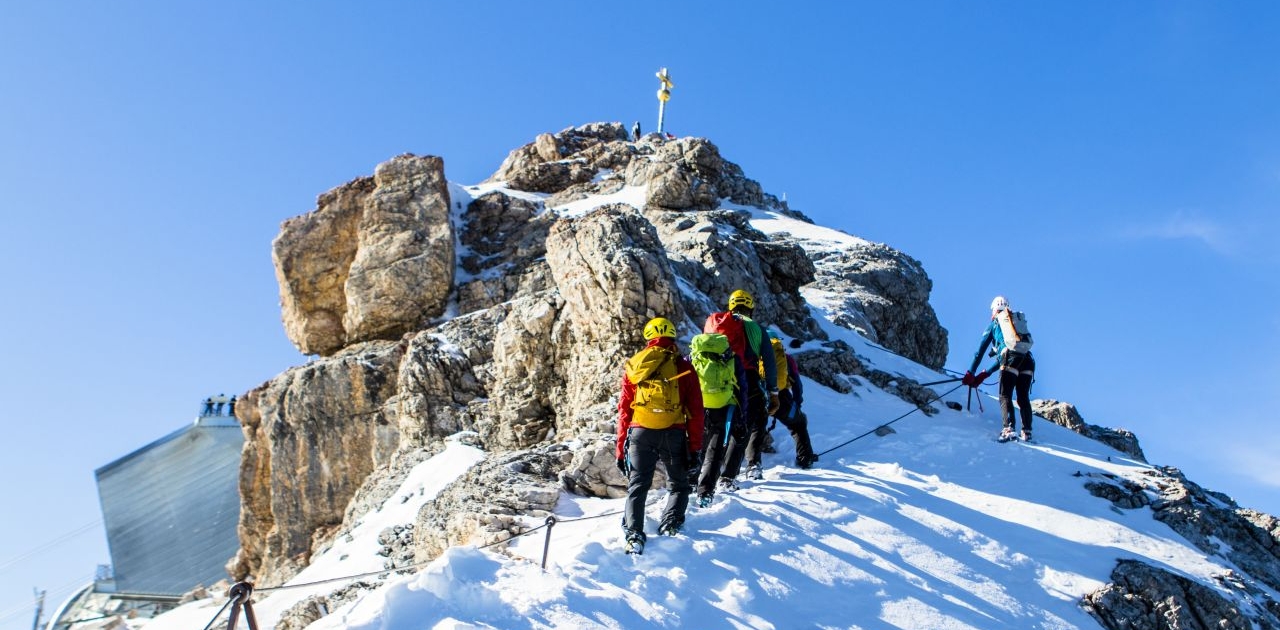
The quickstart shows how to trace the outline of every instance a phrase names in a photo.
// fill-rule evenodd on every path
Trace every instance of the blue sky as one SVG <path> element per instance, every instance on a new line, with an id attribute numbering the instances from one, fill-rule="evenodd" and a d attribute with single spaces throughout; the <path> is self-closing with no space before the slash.
<path id="1" fill-rule="evenodd" d="M 442 155 L 451 181 L 470 185 L 492 174 L 508 151 L 542 133 L 592 121 L 656 122 L 655 70 L 668 66 L 675 84 L 666 122 L 670 132 L 707 137 L 762 185 L 821 223 L 897 247 L 920 260 L 934 281 L 933 304 L 951 335 L 952 369 L 966 366 L 997 292 L 1028 313 L 1037 338 L 1038 378 L 1032 396 L 1073 401 L 1091 423 L 1134 429 L 1152 462 L 1179 466 L 1194 480 L 1272 513 L 1280 512 L 1280 481 L 1274 471 L 1280 344 L 1277 234 L 1280 197 L 1280 6 L 1265 2 L 1170 2 L 856 2 L 781 6 L 762 2 L 661 3 L 611 9 L 596 2 L 406 3 L 7 3 L 0 24 L 0 179 L 6 285 L 0 328 L 8 332 L 1 384 L 6 501 L 26 515 L 0 525 L 0 628 L 28 625 L 32 585 L 56 592 L 109 560 L 100 530 L 66 536 L 99 518 L 93 470 L 191 421 L 205 395 L 241 393 L 304 360 L 283 336 L 269 246 L 282 220 L 313 209 L 316 196 L 403 152 Z"/>

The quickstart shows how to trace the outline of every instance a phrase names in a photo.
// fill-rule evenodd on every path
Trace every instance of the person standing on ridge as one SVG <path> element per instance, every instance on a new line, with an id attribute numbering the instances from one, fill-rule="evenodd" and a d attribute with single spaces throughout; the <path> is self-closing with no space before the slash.
<path id="1" fill-rule="evenodd" d="M 777 372 L 776 364 L 773 360 L 761 362 L 761 357 L 773 357 L 769 333 L 751 318 L 755 304 L 753 296 L 745 290 L 738 289 L 731 293 L 728 302 L 728 311 L 710 314 L 704 325 L 704 333 L 721 333 L 729 338 L 730 345 L 745 367 L 746 380 L 743 386 L 746 400 L 742 401 L 747 429 L 747 438 L 745 444 L 734 437 L 720 484 L 727 489 L 732 490 L 744 458 L 748 461 L 747 479 L 762 479 L 761 456 L 768 418 L 778 407 Z M 763 377 L 758 369 L 763 366 Z"/>
<path id="2" fill-rule="evenodd" d="M 984 332 L 980 344 L 969 369 L 961 380 L 964 385 L 977 388 L 995 369 L 1000 369 L 999 392 L 1000 409 L 1003 425 L 999 441 L 1007 441 L 1015 438 L 1013 400 L 1015 393 L 1022 422 L 1021 440 L 1031 441 L 1032 413 L 1030 399 L 1030 389 L 1034 378 L 1035 361 L 1030 352 L 1031 338 L 1023 313 L 1012 311 L 1005 297 L 997 295 L 991 303 L 991 320 Z M 995 359 L 991 365 L 975 375 L 973 371 L 977 368 L 989 346 Z"/>
<path id="3" fill-rule="evenodd" d="M 704 413 L 700 384 L 692 364 L 681 355 L 676 345 L 676 327 L 666 318 L 653 318 L 642 330 L 647 345 L 625 363 L 619 403 L 619 418 L 616 446 L 617 466 L 628 478 L 628 492 L 624 508 L 623 525 L 626 553 L 642 555 L 646 538 L 644 530 L 646 500 L 658 460 L 662 461 L 667 472 L 669 493 L 659 529 L 660 535 L 676 535 L 683 526 L 691 489 L 688 471 L 702 448 Z"/>
<path id="4" fill-rule="evenodd" d="M 641 126 L 639 121 L 635 121 L 631 129 L 632 135 L 634 141 L 638 141 L 641 136 Z"/>

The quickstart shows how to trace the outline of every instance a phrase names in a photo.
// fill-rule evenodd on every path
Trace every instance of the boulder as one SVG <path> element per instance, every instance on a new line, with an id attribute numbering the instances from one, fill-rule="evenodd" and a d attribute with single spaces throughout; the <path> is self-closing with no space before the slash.
<path id="1" fill-rule="evenodd" d="M 314 212 L 285 221 L 272 247 L 286 333 L 303 354 L 331 355 L 349 344 L 378 339 L 392 339 L 420 329 L 443 312 L 451 290 L 454 267 L 454 236 L 442 159 L 402 155 L 378 166 L 373 177 L 356 180 L 320 196 Z"/>
<path id="2" fill-rule="evenodd" d="M 1058 425 L 1105 444 L 1142 462 L 1146 462 L 1145 456 L 1140 446 L 1136 435 L 1126 429 L 1114 429 L 1086 423 L 1074 405 L 1050 399 L 1032 399 L 1032 409 L 1034 414 Z"/>

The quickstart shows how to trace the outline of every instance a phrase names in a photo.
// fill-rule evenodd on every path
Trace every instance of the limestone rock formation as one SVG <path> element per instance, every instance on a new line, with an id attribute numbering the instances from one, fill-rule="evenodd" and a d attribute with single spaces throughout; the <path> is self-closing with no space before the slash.
<path id="1" fill-rule="evenodd" d="M 1032 409 L 1034 414 L 1089 438 L 1102 442 L 1121 452 L 1125 453 L 1142 462 L 1146 462 L 1145 456 L 1139 444 L 1137 436 L 1125 429 L 1114 429 L 1086 423 L 1074 405 L 1054 400 L 1037 399 L 1032 401 Z"/>
<path id="2" fill-rule="evenodd" d="M 1199 630 L 1276 630 L 1280 625 L 1277 609 L 1258 606 L 1251 610 L 1243 610 L 1214 589 L 1165 570 L 1134 560 L 1120 560 L 1111 574 L 1112 583 L 1086 596 L 1081 604 L 1107 630 L 1161 630 L 1174 629 Z M 1228 575 L 1220 577 L 1219 587 L 1226 591 L 1236 591 L 1246 600 L 1254 595 Z"/>
<path id="3" fill-rule="evenodd" d="M 480 545 L 496 546 L 527 531 L 518 516 L 523 515 L 546 516 L 555 507 L 560 491 L 559 473 L 574 456 L 564 444 L 549 444 L 526 451 L 497 456 L 484 461 L 423 506 L 414 525 L 414 555 L 416 563 L 434 558 L 450 546 L 469 543 Z"/>
<path id="4" fill-rule="evenodd" d="M 511 152 L 483 192 L 459 187 L 454 208 L 440 157 L 399 156 L 377 167 L 373 177 L 360 178 L 320 196 L 315 211 L 285 222 L 272 247 L 286 333 L 303 353 L 320 356 L 242 395 L 236 412 L 247 435 L 241 472 L 241 550 L 229 569 L 234 577 L 271 585 L 282 583 L 393 491 L 412 466 L 442 448 L 442 438 L 455 435 L 489 452 L 489 457 L 425 506 L 414 521 L 389 527 L 381 540 L 389 568 L 423 561 L 456 543 L 497 545 L 524 529 L 517 515 L 548 514 L 562 492 L 617 498 L 625 493 L 625 478 L 614 468 L 613 446 L 621 362 L 642 345 L 640 330 L 649 317 L 663 316 L 675 321 L 686 339 L 740 287 L 757 296 L 756 318 L 785 337 L 810 342 L 795 356 L 804 374 L 840 392 L 853 392 L 869 382 L 932 415 L 936 393 L 909 379 L 874 369 L 845 342 L 827 339 L 804 297 L 820 295 L 841 325 L 922 364 L 940 368 L 948 352 L 947 335 L 928 302 L 932 284 L 918 261 L 885 245 L 851 240 L 820 246 L 797 235 L 763 233 L 751 225 L 762 210 L 808 221 L 751 180 L 704 138 L 663 139 L 654 134 L 632 143 L 621 123 L 598 123 L 547 134 Z M 1217 554 L 1249 576 L 1222 576 L 1223 587 L 1259 602 L 1257 610 L 1237 610 L 1215 590 L 1152 567 L 1121 561 L 1110 584 L 1083 602 L 1106 628 L 1209 627 L 1275 627 L 1280 608 L 1250 581 L 1280 591 L 1280 522 L 1197 487 L 1170 468 L 1139 481 L 1096 475 L 1082 481 L 1085 489 L 1121 510 L 1147 510 L 1208 554 Z M 1072 405 L 1055 401 L 1036 401 L 1037 414 L 1143 460 L 1134 435 L 1086 424 Z M 300 603 L 284 617 L 280 627 L 301 627 L 370 585 L 359 584 Z M 626 192 L 640 207 L 612 202 L 582 214 L 556 210 L 577 199 Z"/>
<path id="5" fill-rule="evenodd" d="M 1230 497 L 1206 491 L 1185 478 L 1179 470 L 1166 467 L 1151 470 L 1141 483 L 1098 474 L 1084 483 L 1088 492 L 1112 502 L 1118 508 L 1131 509 L 1149 507 L 1153 518 L 1167 525 L 1210 557 L 1219 557 L 1245 573 L 1219 576 L 1215 589 L 1137 561 L 1121 559 L 1111 577 L 1113 582 L 1084 598 L 1082 605 L 1108 629 L 1219 628 L 1280 628 L 1280 603 L 1270 596 L 1280 582 L 1280 528 L 1276 518 L 1238 507 Z M 1219 591 L 1236 593 L 1236 597 L 1228 600 Z M 1243 610 L 1236 602 L 1253 602 Z"/>
<path id="6" fill-rule="evenodd" d="M 919 262 L 903 253 L 881 244 L 869 243 L 835 252 L 817 251 L 812 255 L 816 273 L 812 289 L 823 292 L 842 305 L 837 324 L 857 331 L 867 338 L 919 363 L 938 369 L 945 363 L 949 349 L 947 336 L 928 301 L 933 285 Z"/>
<path id="7" fill-rule="evenodd" d="M 351 348 L 331 358 L 292 369 L 268 383 L 242 396 L 236 410 L 246 436 L 240 472 L 241 515 L 239 529 L 241 548 L 229 571 L 238 580 L 251 573 L 266 581 L 283 580 L 307 565 L 314 545 L 330 536 L 342 523 L 349 499 L 377 467 L 385 462 L 398 446 L 399 432 L 384 406 L 395 386 L 396 370 L 405 350 L 397 343 L 377 342 Z"/>
<path id="8" fill-rule="evenodd" d="M 242 477 L 241 551 L 231 569 L 237 579 L 252 575 L 262 584 L 284 581 L 386 491 L 396 474 L 448 435 L 474 431 L 476 443 L 497 457 L 535 457 L 539 490 L 510 501 L 523 509 L 555 501 L 552 487 L 595 496 L 620 496 L 626 481 L 613 469 L 612 441 L 622 361 L 642 345 L 640 332 L 646 320 L 660 315 L 677 322 L 685 339 L 698 331 L 709 312 L 723 310 L 729 292 L 744 287 L 757 296 L 756 319 L 787 337 L 816 341 L 826 338 L 799 291 L 826 277 L 834 291 L 860 281 L 868 295 L 880 288 L 893 297 L 872 319 L 877 334 L 905 351 L 927 357 L 945 346 L 945 334 L 927 305 L 928 281 L 916 263 L 884 247 L 855 254 L 867 269 L 883 254 L 891 271 L 858 275 L 834 263 L 817 266 L 804 242 L 766 235 L 751 226 L 753 207 L 807 220 L 764 191 L 706 139 L 664 140 L 655 135 L 631 143 L 621 124 L 591 124 L 542 136 L 511 153 L 491 179 L 506 187 L 463 198 L 479 188 L 448 187 L 440 158 L 401 156 L 379 166 L 373 177 L 356 180 L 321 196 L 315 211 L 286 222 L 273 246 L 286 332 L 304 353 L 321 355 L 244 395 L 240 411 L 247 438 Z M 928 391 L 885 373 L 866 369 L 846 343 L 828 342 L 800 359 L 845 392 L 867 380 L 931 411 Z M 464 489 L 437 502 L 452 515 L 439 540 L 424 534 L 425 515 L 389 554 L 402 555 L 409 536 L 419 557 L 469 535 L 479 526 L 499 533 L 516 521 L 503 515 L 467 512 Z M 588 213 L 559 213 L 557 204 L 627 189 L 643 191 L 641 207 L 607 203 Z M 570 440 L 582 445 L 574 452 L 552 451 Z M 451 189 L 460 202 L 451 209 Z"/>
<path id="9" fill-rule="evenodd" d="M 316 211 L 285 222 L 272 248 L 280 288 L 284 325 L 289 338 L 305 354 L 329 355 L 352 343 L 377 339 L 392 339 L 423 328 L 428 321 L 442 314 L 452 288 L 454 265 L 454 228 L 449 217 L 449 197 L 441 158 L 404 155 L 379 165 L 372 178 L 361 178 L 320 196 Z"/>
<path id="10" fill-rule="evenodd" d="M 1207 554 L 1222 556 L 1257 580 L 1274 590 L 1280 591 L 1280 533 L 1273 518 L 1240 508 L 1233 499 L 1225 495 L 1208 491 L 1188 480 L 1176 468 L 1162 467 L 1151 473 L 1154 487 L 1159 494 L 1152 502 L 1151 508 L 1155 519 L 1165 523 Z"/>

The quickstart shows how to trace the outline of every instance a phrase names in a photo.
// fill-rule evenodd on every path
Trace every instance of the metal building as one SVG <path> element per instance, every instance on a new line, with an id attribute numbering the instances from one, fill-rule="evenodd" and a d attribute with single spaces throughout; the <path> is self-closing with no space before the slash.
<path id="1" fill-rule="evenodd" d="M 95 591 L 125 597 L 162 599 L 175 598 L 200 585 L 209 586 L 228 577 L 224 566 L 238 550 L 237 526 L 240 508 L 238 479 L 243 437 L 241 427 L 232 416 L 201 416 L 191 425 L 155 441 L 95 471 L 112 564 L 112 579 L 98 581 Z"/>

